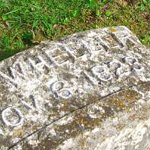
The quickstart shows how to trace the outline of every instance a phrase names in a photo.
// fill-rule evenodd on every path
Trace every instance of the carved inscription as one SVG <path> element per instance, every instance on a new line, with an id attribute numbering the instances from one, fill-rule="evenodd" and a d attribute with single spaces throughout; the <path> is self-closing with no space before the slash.
<path id="1" fill-rule="evenodd" d="M 115 79 L 116 77 L 116 80 L 121 78 L 127 77 L 131 74 L 133 73 L 140 74 L 144 71 L 144 67 L 140 64 L 136 58 L 132 57 L 125 57 L 121 59 L 123 61 L 115 60 L 109 62 L 105 62 L 101 64 L 99 64 L 91 68 L 91 70 L 89 70 L 91 73 L 84 72 L 83 78 L 84 77 L 89 79 L 87 80 L 92 82 L 92 85 L 90 86 L 101 84 Z M 3 122 L 8 126 L 13 126 L 13 127 L 21 125 L 23 122 L 24 118 L 20 109 L 14 108 L 9 107 L 5 109 L 1 112 Z M 50 88 L 51 92 L 56 99 L 67 99 L 71 98 L 74 94 L 72 89 L 67 87 L 66 85 L 68 84 L 67 82 L 62 80 L 63 81 L 56 81 L 52 83 L 49 86 L 49 90 Z M 32 109 L 33 110 L 37 109 L 38 111 L 38 103 L 32 94 L 29 97 L 30 102 L 23 99 L 20 100 L 21 104 L 28 109 Z"/>
<path id="2" fill-rule="evenodd" d="M 34 132 L 43 126 L 49 124 L 71 112 L 80 109 L 93 101 L 93 98 L 89 99 L 88 96 L 93 96 L 103 97 L 116 92 L 123 87 L 127 86 L 133 82 L 147 81 L 148 76 L 144 73 L 149 71 L 147 65 L 143 59 L 143 56 L 139 53 L 139 49 L 135 51 L 136 48 L 139 43 L 136 38 L 132 36 L 130 32 L 125 27 L 119 27 L 112 31 L 108 28 L 101 30 L 94 30 L 85 34 L 74 35 L 70 38 L 63 39 L 56 42 L 52 42 L 46 41 L 37 46 L 29 51 L 16 55 L 14 60 L 10 58 L 8 65 L 7 61 L 3 64 L 0 63 L 0 83 L 6 87 L 6 91 L 5 98 L 2 93 L 0 99 L 3 104 L 0 110 L 0 134 L 3 133 L 2 135 L 4 139 L 8 136 L 10 131 L 13 138 L 16 135 L 15 130 L 21 127 L 23 129 L 20 137 L 10 142 L 14 144 L 22 138 L 26 137 L 30 133 Z M 9 106 L 4 102 L 9 100 Z"/>
<path id="3" fill-rule="evenodd" d="M 12 66 L 7 68 L 7 74 L 0 71 L 0 77 L 4 79 L 12 84 L 16 86 L 19 86 L 19 82 L 23 80 L 29 80 L 28 77 L 30 72 L 32 72 L 32 74 L 36 74 L 38 78 L 40 74 L 46 73 L 53 67 L 57 66 L 64 65 L 68 66 L 70 61 L 70 64 L 76 60 L 78 60 L 77 58 L 85 59 L 85 61 L 90 60 L 95 61 L 95 60 L 99 61 L 97 55 L 107 55 L 107 51 L 112 49 L 112 47 L 123 48 L 123 46 L 122 42 L 118 37 L 117 39 L 117 34 L 113 33 L 106 32 L 103 36 L 95 35 L 92 37 L 80 39 L 74 39 L 66 44 L 58 43 L 59 42 L 53 43 L 50 47 L 39 49 L 42 50 L 41 54 L 35 54 L 34 56 L 30 56 L 23 62 L 19 61 L 15 62 Z M 125 41 L 132 41 L 134 40 L 129 38 Z M 112 78 L 106 75 L 106 69 L 105 72 L 105 76 L 107 76 L 107 79 Z M 130 60 L 129 59 L 129 63 L 131 63 L 132 60 Z M 118 69 L 118 73 L 119 75 L 119 70 L 122 68 Z M 103 81 L 105 77 L 101 78 Z M 124 60 L 127 62 L 128 60 Z"/>

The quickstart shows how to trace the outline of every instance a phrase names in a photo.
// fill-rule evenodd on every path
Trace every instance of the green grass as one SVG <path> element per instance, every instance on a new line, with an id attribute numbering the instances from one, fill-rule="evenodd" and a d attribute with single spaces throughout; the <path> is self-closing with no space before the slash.
<path id="1" fill-rule="evenodd" d="M 131 1 L 136 1 L 134 4 L 130 3 L 126 3 L 126 1 L 124 0 L 117 0 L 115 1 L 107 4 L 107 9 L 104 9 L 103 5 L 98 11 L 97 9 L 97 15 L 98 13 L 99 17 L 97 17 L 97 24 L 96 22 L 97 27 L 111 26 L 124 25 L 126 26 L 137 35 L 140 40 L 144 45 L 149 46 L 150 46 L 150 0 L 133 0 Z M 126 0 L 128 1 L 130 0 Z M 105 6 L 106 8 L 106 5 Z"/>
<path id="2" fill-rule="evenodd" d="M 48 39 L 53 40 L 75 32 L 82 31 L 89 29 L 104 27 L 109 26 L 124 25 L 131 29 L 139 38 L 144 45 L 150 46 L 150 40 L 149 25 L 150 15 L 149 11 L 150 9 L 150 0 L 139 0 L 134 4 L 126 3 L 125 0 L 103 0 L 99 1 L 93 0 L 0 0 L 0 60 L 4 59 L 16 53 L 34 45 L 40 43 L 40 41 Z"/>

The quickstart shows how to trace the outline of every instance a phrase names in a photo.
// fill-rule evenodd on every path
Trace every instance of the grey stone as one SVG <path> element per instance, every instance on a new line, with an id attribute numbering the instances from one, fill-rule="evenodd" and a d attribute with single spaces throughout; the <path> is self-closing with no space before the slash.
<path id="1" fill-rule="evenodd" d="M 130 30 L 123 26 L 113 27 L 101 29 L 96 29 L 78 33 L 68 36 L 57 41 L 43 41 L 40 45 L 36 46 L 0 62 L 0 147 L 2 150 L 6 149 L 21 150 L 40 150 L 63 149 L 84 150 L 82 149 L 93 150 L 142 150 L 146 150 L 150 149 L 150 74 L 150 51 L 146 47 L 142 45 L 138 39 Z"/>

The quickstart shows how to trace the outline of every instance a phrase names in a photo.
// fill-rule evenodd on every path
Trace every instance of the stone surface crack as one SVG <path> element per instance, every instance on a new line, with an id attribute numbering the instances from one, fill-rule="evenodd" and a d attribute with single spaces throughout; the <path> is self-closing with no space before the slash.
<path id="1" fill-rule="evenodd" d="M 53 120 L 51 123 L 47 124 L 41 128 L 35 131 L 30 134 L 29 134 L 25 137 L 20 140 L 14 144 L 12 145 L 8 148 L 9 150 L 13 148 L 21 142 L 25 140 L 29 137 L 33 135 L 33 134 L 37 134 L 36 133 L 41 131 L 47 127 L 55 123 L 61 119 L 62 119 L 67 116 L 74 113 L 75 112 L 84 108 L 94 103 L 92 102 L 93 103 L 86 103 L 88 104 L 81 106 L 83 107 L 79 107 L 79 108 L 74 110 L 69 113 L 66 114 L 62 116 L 57 119 Z M 93 102 L 96 102 L 97 102 L 106 98 L 115 94 L 124 90 L 125 89 L 121 88 L 120 89 L 114 92 L 102 97 L 99 99 Z M 131 88 L 134 86 L 130 86 L 127 88 Z"/>

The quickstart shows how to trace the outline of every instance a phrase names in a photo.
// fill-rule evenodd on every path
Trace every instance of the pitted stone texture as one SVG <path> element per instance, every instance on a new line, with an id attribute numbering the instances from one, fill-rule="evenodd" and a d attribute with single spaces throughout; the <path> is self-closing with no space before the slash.
<path id="1" fill-rule="evenodd" d="M 109 117 L 113 117 L 122 113 L 126 116 L 135 111 L 148 104 L 150 93 L 149 83 L 150 79 L 150 51 L 144 47 L 133 33 L 125 27 L 121 26 L 117 27 L 92 30 L 71 35 L 58 41 L 44 41 L 41 44 L 5 60 L 0 63 L 0 111 L 1 115 L 0 122 L 0 145 L 2 149 L 8 148 L 17 149 L 56 149 L 58 148 L 63 149 L 63 143 L 68 140 L 76 140 L 78 149 L 81 147 L 79 141 L 81 134 L 85 135 L 87 130 L 91 131 L 95 128 L 99 128 L 104 121 L 109 120 Z M 111 128 L 115 135 L 119 134 L 120 130 L 116 131 Z M 108 139 L 112 140 L 113 138 L 110 134 Z M 108 148 L 104 141 L 105 148 Z M 94 145 L 100 148 L 101 145 Z M 134 124 L 138 125 L 138 121 Z M 145 111 L 148 113 L 148 109 Z"/>
<path id="2" fill-rule="evenodd" d="M 51 124 L 20 143 L 13 149 L 20 149 L 20 147 L 27 150 L 34 150 L 32 149 L 40 150 L 42 149 L 47 150 L 51 149 L 64 150 L 71 150 L 69 149 L 78 150 L 84 150 L 82 149 L 91 150 L 125 150 L 137 150 L 149 150 L 150 146 L 150 140 L 149 142 L 150 134 L 150 116 L 149 118 L 150 110 L 150 103 L 144 103 L 141 101 L 150 99 L 150 83 L 141 83 L 136 87 L 126 88 L 102 99 L 94 98 L 97 99 L 94 103 L 90 104 L 81 109 L 74 112 Z M 145 84 L 147 87 L 145 90 Z"/>

